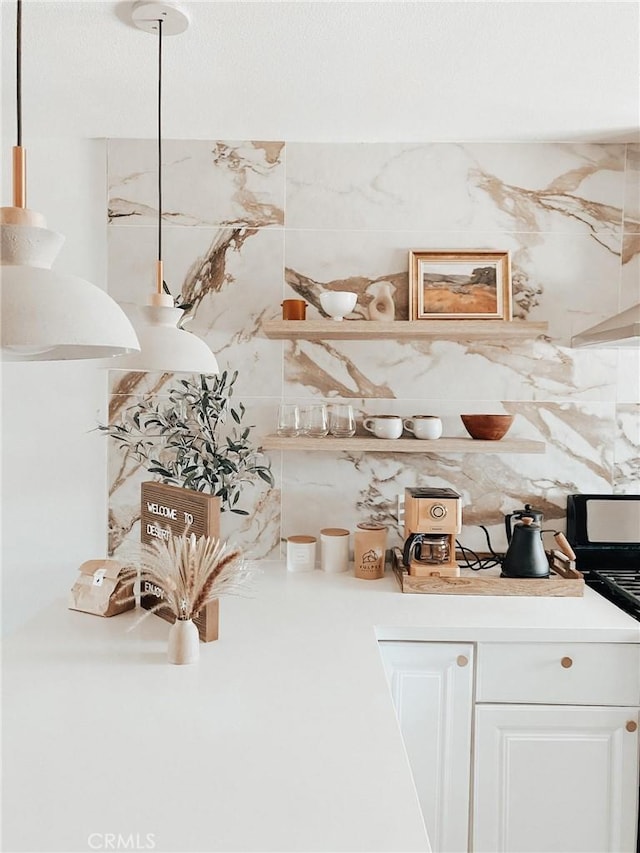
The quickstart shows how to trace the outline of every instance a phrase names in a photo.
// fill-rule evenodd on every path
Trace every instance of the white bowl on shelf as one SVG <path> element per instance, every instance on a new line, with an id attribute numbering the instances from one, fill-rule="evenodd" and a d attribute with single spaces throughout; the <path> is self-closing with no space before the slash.
<path id="1" fill-rule="evenodd" d="M 350 313 L 355 307 L 357 300 L 357 294 L 349 291 L 327 291 L 320 294 L 320 301 L 322 308 L 333 320 L 342 321 L 345 315 Z"/>

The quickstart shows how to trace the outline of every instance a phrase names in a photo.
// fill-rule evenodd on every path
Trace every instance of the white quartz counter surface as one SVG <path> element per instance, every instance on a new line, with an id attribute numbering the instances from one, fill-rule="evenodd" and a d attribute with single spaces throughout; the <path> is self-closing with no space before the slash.
<path id="1" fill-rule="evenodd" d="M 347 575 L 287 574 L 280 563 L 263 563 L 249 597 L 222 599 L 219 641 L 201 646 L 201 662 L 188 668 L 166 664 L 167 622 L 149 616 L 131 632 L 126 630 L 139 616 L 130 612 L 107 620 L 67 610 L 63 600 L 42 611 L 3 644 L 4 849 L 8 851 L 85 851 L 95 849 L 150 849 L 172 851 L 428 851 L 429 847 L 377 647 L 377 639 L 506 642 L 640 642 L 640 625 L 587 588 L 583 599 L 402 595 L 392 575 L 378 581 L 360 581 Z"/>

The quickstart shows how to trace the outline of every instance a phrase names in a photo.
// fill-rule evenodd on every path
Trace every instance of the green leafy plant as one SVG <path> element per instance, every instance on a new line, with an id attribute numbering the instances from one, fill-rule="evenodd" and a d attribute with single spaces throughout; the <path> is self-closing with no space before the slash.
<path id="1" fill-rule="evenodd" d="M 143 465 L 150 474 L 156 474 L 163 482 L 219 496 L 222 509 L 245 516 L 250 513 L 237 507 L 243 485 L 259 478 L 271 486 L 275 484 L 270 466 L 252 446 L 250 436 L 253 425 L 244 425 L 245 408 L 242 403 L 232 407 L 233 388 L 238 375 L 235 371 L 230 377 L 226 371 L 216 377 L 200 376 L 199 383 L 183 379 L 168 389 L 168 400 L 147 395 L 125 410 L 118 421 L 98 427 Z"/>

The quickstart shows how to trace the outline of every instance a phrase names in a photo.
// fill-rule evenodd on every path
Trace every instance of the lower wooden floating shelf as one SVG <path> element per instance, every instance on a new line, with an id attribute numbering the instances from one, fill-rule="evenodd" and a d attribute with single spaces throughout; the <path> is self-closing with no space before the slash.
<path id="1" fill-rule="evenodd" d="M 265 436 L 260 445 L 266 450 L 338 452 L 386 452 L 440 454 L 445 453 L 500 453 L 543 454 L 547 450 L 544 442 L 526 439 L 503 439 L 496 441 L 477 440 L 469 438 L 442 438 L 435 440 L 421 440 L 412 438 L 380 439 L 374 437 L 362 436 L 339 438 L 328 436 L 320 438 L 298 437 L 285 437 L 273 434 Z"/>
<path id="2" fill-rule="evenodd" d="M 393 570 L 403 593 L 446 595 L 517 596 L 550 597 L 579 597 L 584 595 L 584 577 L 578 570 L 571 568 L 563 569 L 553 566 L 549 578 L 501 578 L 499 567 L 477 571 L 461 568 L 461 577 L 416 577 L 409 575 L 408 570 L 402 564 L 402 555 L 398 548 L 391 551 Z"/>

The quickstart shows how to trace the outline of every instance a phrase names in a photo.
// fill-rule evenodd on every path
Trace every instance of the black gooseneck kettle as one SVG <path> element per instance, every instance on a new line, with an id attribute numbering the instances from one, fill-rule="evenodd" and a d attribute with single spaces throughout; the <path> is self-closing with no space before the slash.
<path id="1" fill-rule="evenodd" d="M 515 511 L 505 516 L 505 523 L 508 547 L 502 566 L 502 576 L 514 578 L 544 578 L 549 576 L 549 565 L 545 552 L 541 534 L 542 512 L 533 508 L 526 503 L 524 509 Z M 519 520 L 512 528 L 512 517 Z"/>

